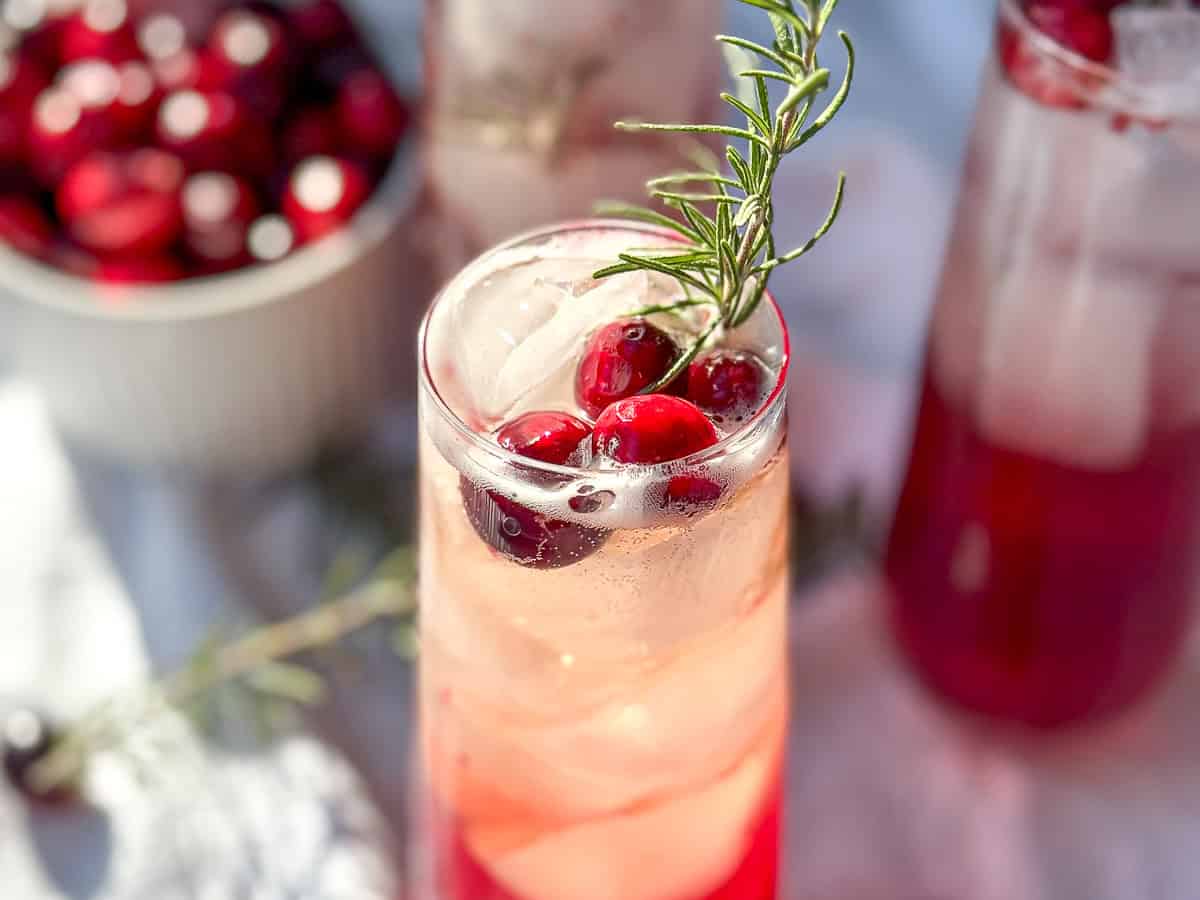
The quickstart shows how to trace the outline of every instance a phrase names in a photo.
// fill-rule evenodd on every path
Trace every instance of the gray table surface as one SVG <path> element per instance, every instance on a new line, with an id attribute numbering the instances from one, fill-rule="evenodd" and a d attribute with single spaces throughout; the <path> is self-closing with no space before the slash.
<path id="1" fill-rule="evenodd" d="M 908 680 L 881 631 L 878 583 L 868 568 L 837 574 L 797 597 L 794 621 L 795 715 L 789 795 L 788 895 L 805 900 L 1194 900 L 1200 891 L 1200 717 L 1191 714 L 1195 660 L 1157 704 L 1137 719 L 1087 741 L 1036 747 L 989 739 L 932 706 Z M 185 660 L 216 624 L 243 618 L 246 610 L 279 615 L 311 597 L 328 554 L 345 537 L 311 483 L 209 487 L 106 465 L 64 449 L 45 420 L 36 390 L 0 372 L 0 701 L 32 701 L 69 717 L 121 688 Z M 336 702 L 302 734 L 253 752 L 197 739 L 181 721 L 167 720 L 139 749 L 144 783 L 115 761 L 97 771 L 104 812 L 62 815 L 31 813 L 0 784 L 0 900 L 328 900 L 396 897 L 393 871 L 403 833 L 409 676 L 404 664 L 369 641 L 354 648 L 371 673 L 335 677 Z M 901 4 L 846 0 L 845 22 L 859 37 L 864 65 L 845 127 L 805 166 L 785 174 L 782 229 L 802 235 L 836 165 L 850 168 L 854 191 L 840 233 L 782 290 L 798 340 L 792 395 L 796 479 L 818 495 L 835 497 L 850 483 L 864 483 L 875 508 L 885 512 L 894 494 L 909 420 L 916 361 L 989 20 L 988 5 L 924 0 Z M 387 46 L 411 48 L 417 14 L 412 0 L 375 0 L 363 6 Z M 392 54 L 411 76 L 411 51 Z M 920 208 L 925 228 L 904 227 Z"/>

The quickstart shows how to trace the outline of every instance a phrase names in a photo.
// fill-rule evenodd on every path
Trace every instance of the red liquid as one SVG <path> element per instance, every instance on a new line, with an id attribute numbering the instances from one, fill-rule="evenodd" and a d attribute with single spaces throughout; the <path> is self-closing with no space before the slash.
<path id="1" fill-rule="evenodd" d="M 777 889 L 780 831 L 783 789 L 777 788 L 772 792 L 754 832 L 747 854 L 728 880 L 703 897 L 681 897 L 677 900 L 775 900 Z M 452 822 L 443 820 L 443 827 L 435 827 L 431 834 L 436 844 L 434 868 L 438 900 L 524 900 L 499 886 L 473 857 L 461 835 Z"/>
<path id="2" fill-rule="evenodd" d="M 886 570 L 894 592 L 893 622 L 900 642 L 923 679 L 941 694 L 975 711 L 1047 729 L 1109 716 L 1129 708 L 1163 678 L 1186 640 L 1200 552 L 1200 427 L 1150 437 L 1141 459 L 1122 471 L 1099 472 L 1073 468 L 998 447 L 983 437 L 968 418 L 951 408 L 927 378 L 908 477 L 887 554 Z"/>

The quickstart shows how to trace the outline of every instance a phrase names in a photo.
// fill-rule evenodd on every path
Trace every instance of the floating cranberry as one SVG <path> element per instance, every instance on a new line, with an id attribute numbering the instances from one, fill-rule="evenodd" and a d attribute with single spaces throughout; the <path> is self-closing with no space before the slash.
<path id="1" fill-rule="evenodd" d="M 608 535 L 606 531 L 556 519 L 528 508 L 495 491 L 478 487 L 464 476 L 460 480 L 460 491 L 468 518 L 479 536 L 504 557 L 529 568 L 557 568 L 575 563 L 596 551 Z M 538 412 L 523 415 L 502 427 L 496 435 L 499 444 L 516 455 L 555 465 L 565 465 L 590 433 L 588 426 L 574 417 L 562 413 Z"/>
<path id="2" fill-rule="evenodd" d="M 700 354 L 689 367 L 687 397 L 698 406 L 709 413 L 753 412 L 760 400 L 762 392 L 763 366 L 753 354 L 741 351 L 718 349 Z"/>
<path id="3" fill-rule="evenodd" d="M 26 161 L 27 137 L 34 103 L 48 83 L 44 72 L 31 56 L 18 50 L 0 53 L 0 165 L 16 165 Z"/>
<path id="4" fill-rule="evenodd" d="M 686 474 L 670 477 L 663 497 L 662 508 L 689 514 L 711 509 L 718 503 L 723 493 L 723 489 L 717 481 L 701 475 Z"/>
<path id="5" fill-rule="evenodd" d="M 1033 46 L 1020 30 L 1003 21 L 998 34 L 998 49 L 1001 67 L 1012 85 L 1042 105 L 1065 109 L 1085 109 L 1089 105 L 1087 97 L 1101 85 L 1103 75 L 1083 72 Z M 1109 19 L 1108 4 L 1089 3 L 1084 0 L 1037 0 L 1026 5 L 1026 12 L 1031 22 L 1051 38 L 1089 61 L 1102 64 L 1110 62 L 1115 48 L 1115 35 Z"/>
<path id="6" fill-rule="evenodd" d="M 44 258 L 50 250 L 54 237 L 54 229 L 47 215 L 35 201 L 27 197 L 15 196 L 0 196 L 0 240 L 18 251 L 36 258 Z"/>
<path id="7" fill-rule="evenodd" d="M 61 737 L 45 716 L 25 707 L 8 712 L 0 721 L 0 753 L 6 778 L 10 784 L 28 800 L 35 803 L 54 805 L 65 805 L 78 800 L 77 794 L 71 787 L 61 787 L 47 792 L 36 789 L 32 777 L 35 766 L 46 758 Z"/>
<path id="8" fill-rule="evenodd" d="M 294 229 L 286 217 L 278 214 L 269 214 L 259 218 L 250 226 L 247 236 L 247 250 L 251 260 L 258 263 L 266 263 L 275 262 L 284 258 L 294 250 L 298 242 Z"/>
<path id="9" fill-rule="evenodd" d="M 592 418 L 599 416 L 610 404 L 638 393 L 662 379 L 678 359 L 680 351 L 673 339 L 659 328 L 641 318 L 619 320 L 601 327 L 588 341 L 576 373 L 575 394 L 580 407 Z"/>
<path id="10" fill-rule="evenodd" d="M 343 158 L 320 156 L 307 159 L 296 167 L 288 181 L 283 200 L 283 211 L 293 226 L 299 239 L 304 243 L 316 240 L 338 229 L 348 221 L 368 198 L 370 186 L 367 176 L 357 165 Z"/>
<path id="11" fill-rule="evenodd" d="M 1115 46 L 1115 34 L 1109 18 L 1109 10 L 1098 4 L 1057 0 L 1035 0 L 1027 6 L 1027 14 L 1031 22 L 1041 31 L 1065 47 L 1094 62 L 1106 63 L 1112 58 Z"/>
<path id="12" fill-rule="evenodd" d="M 340 123 L 350 144 L 368 155 L 381 158 L 389 158 L 395 154 L 397 146 L 409 126 L 410 114 L 407 107 L 397 94 L 389 80 L 376 69 L 364 68 L 350 74 L 340 88 L 337 102 Z"/>
<path id="13" fill-rule="evenodd" d="M 292 30 L 308 49 L 315 50 L 325 49 L 350 41 L 353 35 L 352 25 L 341 5 L 337 0 L 301 0 L 288 8 L 287 15 Z"/>
<path id="14" fill-rule="evenodd" d="M 169 94 L 158 109 L 157 134 L 160 145 L 179 155 L 192 170 L 223 170 L 258 177 L 270 171 L 273 149 L 262 123 L 255 117 L 232 95 L 222 92 L 205 92 L 186 90 Z"/>
<path id="15" fill-rule="evenodd" d="M 593 450 L 599 456 L 619 463 L 638 464 L 655 464 L 684 458 L 716 444 L 718 435 L 711 421 L 693 404 L 680 398 L 658 394 L 631 397 L 614 403 L 606 409 L 597 421 L 593 435 Z"/>
<path id="16" fill-rule="evenodd" d="M 591 433 L 591 428 L 576 417 L 560 412 L 532 412 L 520 416 L 502 427 L 497 434 L 497 441 L 504 449 L 521 456 L 553 464 L 565 464 Z"/>
<path id="17" fill-rule="evenodd" d="M 185 181 L 182 193 L 185 247 L 206 273 L 226 271 L 249 263 L 247 243 L 250 225 L 259 214 L 259 205 L 253 189 L 246 181 L 228 173 L 205 172 L 193 175 Z"/>
<path id="18" fill-rule="evenodd" d="M 320 106 L 312 106 L 300 110 L 294 115 L 285 128 L 280 139 L 280 147 L 283 158 L 291 166 L 310 157 L 334 155 L 340 152 L 342 145 L 342 136 L 337 118 L 331 110 Z"/>
<path id="19" fill-rule="evenodd" d="M 60 57 L 65 62 L 89 59 L 98 59 L 119 63 L 135 59 L 140 55 L 135 29 L 125 0 L 85 0 L 81 8 L 67 19 L 62 27 L 60 41 Z"/>
<path id="20" fill-rule="evenodd" d="M 184 176 L 183 164 L 174 156 L 157 150 L 142 149 L 117 153 L 96 153 L 85 158 L 68 170 L 56 194 L 58 211 L 72 238 L 85 248 L 102 255 L 126 255 L 155 253 L 169 246 L 180 234 L 182 223 L 179 195 Z"/>

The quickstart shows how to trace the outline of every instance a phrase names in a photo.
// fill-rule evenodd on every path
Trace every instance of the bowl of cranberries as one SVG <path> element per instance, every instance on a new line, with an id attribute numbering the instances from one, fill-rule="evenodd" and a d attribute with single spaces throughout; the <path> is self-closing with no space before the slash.
<path id="1" fill-rule="evenodd" d="M 416 187 L 408 148 L 412 106 L 396 89 L 337 0 L 179 4 L 180 16 L 163 4 L 117 0 L 8 0 L 0 20 L 0 351 L 16 373 L 40 387 L 55 422 L 70 440 L 124 462 L 252 473 L 279 471 L 304 462 L 324 443 L 353 432 L 400 379 L 392 367 L 396 343 L 414 331 L 423 298 L 396 291 L 414 283 L 403 226 Z"/>

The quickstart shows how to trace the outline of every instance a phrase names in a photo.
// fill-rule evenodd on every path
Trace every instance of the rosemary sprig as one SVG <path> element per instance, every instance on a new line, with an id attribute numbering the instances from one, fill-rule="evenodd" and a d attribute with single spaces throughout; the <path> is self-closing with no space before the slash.
<path id="1" fill-rule="evenodd" d="M 844 79 L 829 103 L 813 118 L 817 98 L 830 87 L 830 70 L 819 65 L 818 47 L 839 0 L 739 0 L 768 12 L 776 36 L 770 47 L 731 34 L 716 37 L 741 61 L 735 74 L 746 88 L 741 97 L 722 92 L 721 98 L 745 117 L 747 127 L 617 122 L 618 130 L 720 135 L 746 142 L 745 153 L 732 143 L 725 150 L 730 172 L 721 172 L 717 166 L 659 177 L 647 183 L 650 196 L 677 214 L 677 218 L 649 208 L 624 205 L 603 205 L 601 213 L 666 228 L 680 236 L 682 243 L 663 250 L 620 253 L 618 262 L 595 273 L 596 279 L 637 271 L 659 272 L 677 280 L 686 299 L 641 311 L 645 314 L 678 311 L 689 307 L 710 306 L 715 314 L 670 371 L 644 393 L 656 392 L 675 380 L 719 330 L 735 330 L 751 318 L 765 294 L 771 275 L 777 268 L 808 253 L 829 232 L 842 208 L 846 175 L 839 174 L 834 199 L 824 223 L 803 246 L 778 254 L 772 231 L 774 222 L 773 189 L 775 175 L 784 158 L 809 142 L 833 120 L 846 101 L 853 79 L 855 59 L 853 43 L 845 32 L 837 32 L 849 57 Z M 783 82 L 789 89 L 780 103 L 772 108 L 767 81 Z"/>

